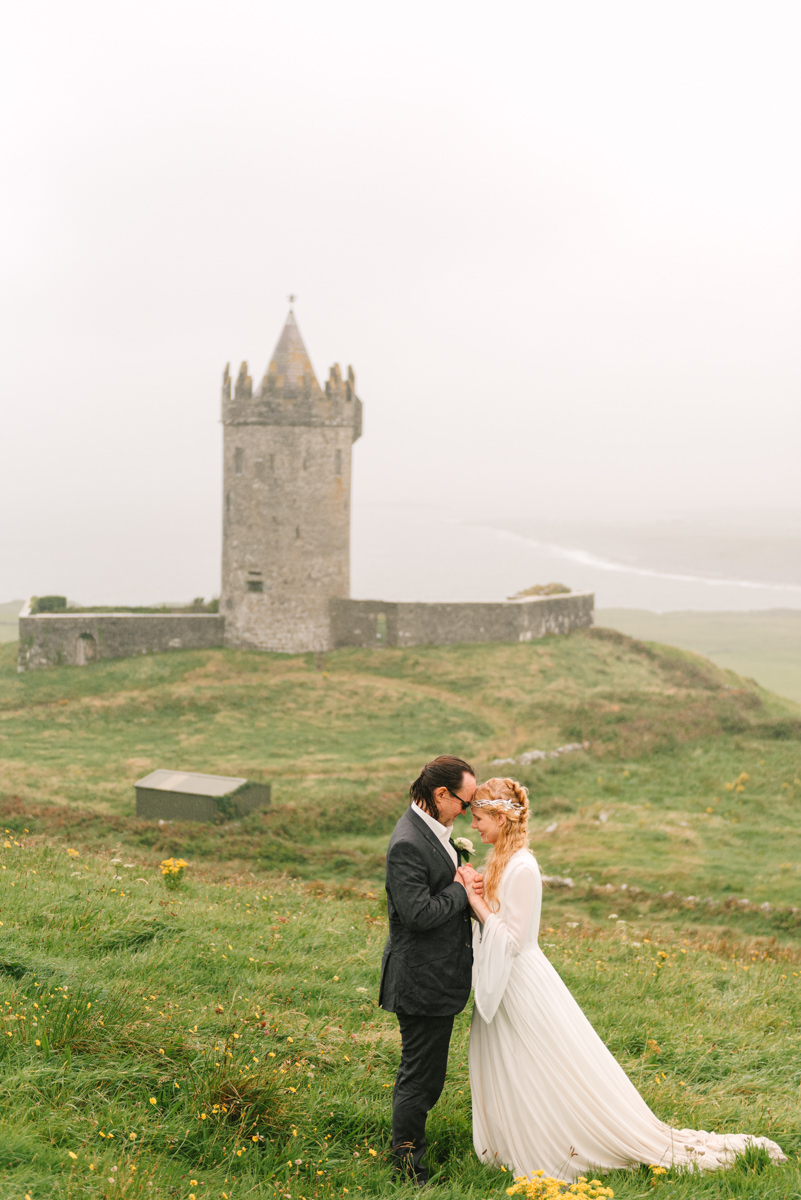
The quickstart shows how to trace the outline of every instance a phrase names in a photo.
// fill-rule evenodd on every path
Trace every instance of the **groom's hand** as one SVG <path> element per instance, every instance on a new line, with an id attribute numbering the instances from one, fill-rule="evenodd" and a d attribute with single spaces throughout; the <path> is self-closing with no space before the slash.
<path id="1" fill-rule="evenodd" d="M 454 879 L 460 883 L 468 890 L 472 883 L 472 879 L 475 875 L 475 870 L 467 865 L 457 868 Z"/>

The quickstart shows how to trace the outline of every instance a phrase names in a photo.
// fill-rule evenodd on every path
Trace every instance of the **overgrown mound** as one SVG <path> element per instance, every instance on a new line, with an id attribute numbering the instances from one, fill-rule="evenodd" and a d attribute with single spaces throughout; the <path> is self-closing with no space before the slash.
<path id="1" fill-rule="evenodd" d="M 404 805 L 409 782 L 429 758 L 444 751 L 460 753 L 485 777 L 502 770 L 521 779 L 531 790 L 536 851 L 550 873 L 617 871 L 650 892 L 661 889 L 726 898 L 726 887 L 758 900 L 789 902 L 795 871 L 783 869 L 795 831 L 800 723 L 798 708 L 690 653 L 645 643 L 600 628 L 532 643 L 342 651 L 330 654 L 289 656 L 210 649 L 16 675 L 12 646 L 0 648 L 0 816 L 8 826 L 110 848 L 120 844 L 157 859 L 173 855 L 288 873 L 340 887 L 380 884 L 385 840 Z M 221 826 L 144 823 L 135 820 L 133 782 L 157 766 L 271 781 L 275 803 L 270 811 Z M 747 856 L 757 845 L 775 865 L 774 877 L 752 881 Z M 725 787 L 745 771 L 748 787 L 730 794 Z M 586 748 L 550 759 L 550 751 L 582 743 Z"/>

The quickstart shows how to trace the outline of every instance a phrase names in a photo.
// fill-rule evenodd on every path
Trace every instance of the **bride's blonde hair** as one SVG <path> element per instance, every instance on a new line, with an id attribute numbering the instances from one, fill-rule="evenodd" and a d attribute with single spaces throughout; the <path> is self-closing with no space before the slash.
<path id="1" fill-rule="evenodd" d="M 528 833 L 527 829 L 529 806 L 527 789 L 512 778 L 490 778 L 477 788 L 472 799 L 471 806 L 475 812 L 503 815 L 506 819 L 501 825 L 498 839 L 495 844 L 484 877 L 484 896 L 491 909 L 498 910 L 498 889 L 503 872 L 511 857 L 515 852 L 528 846 Z"/>

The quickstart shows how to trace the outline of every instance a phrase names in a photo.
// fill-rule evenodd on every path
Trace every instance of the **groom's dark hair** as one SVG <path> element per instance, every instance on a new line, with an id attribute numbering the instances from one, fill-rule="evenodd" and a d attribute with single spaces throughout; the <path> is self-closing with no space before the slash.
<path id="1" fill-rule="evenodd" d="M 465 773 L 475 777 L 475 771 L 467 762 L 454 756 L 442 755 L 427 763 L 410 787 L 409 794 L 412 801 L 434 818 L 438 820 L 438 812 L 433 793 L 437 788 L 444 787 L 452 794 L 457 794 Z"/>

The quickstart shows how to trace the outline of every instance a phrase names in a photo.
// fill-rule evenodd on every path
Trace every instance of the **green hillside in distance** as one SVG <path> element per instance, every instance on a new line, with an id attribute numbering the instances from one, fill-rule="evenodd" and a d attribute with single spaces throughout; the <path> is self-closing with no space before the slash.
<path id="1" fill-rule="evenodd" d="M 0 643 L 9 642 L 16 642 L 18 638 L 18 615 L 25 602 L 20 600 L 0 603 Z"/>
<path id="2" fill-rule="evenodd" d="M 596 611 L 596 625 L 615 629 L 638 639 L 669 644 L 696 652 L 722 666 L 754 679 L 767 689 L 801 702 L 801 609 L 781 609 L 745 612 L 717 612 L 683 611 L 657 613 L 639 609 L 611 608 Z"/>
<path id="3" fill-rule="evenodd" d="M 533 643 L 367 650 L 290 656 L 218 650 L 187 652 L 16 675 L 13 646 L 0 647 L 0 814 L 6 822 L 104 847 L 117 842 L 139 852 L 237 864 L 255 871 L 280 871 L 329 886 L 380 886 L 387 835 L 406 804 L 409 783 L 429 757 L 452 751 L 472 762 L 481 778 L 500 772 L 518 776 L 532 791 L 532 845 L 546 874 L 576 877 L 576 885 L 559 899 L 591 913 L 608 910 L 600 885 L 625 883 L 643 890 L 639 908 L 662 910 L 662 892 L 791 907 L 798 898 L 801 860 L 801 708 L 687 652 L 645 644 L 609 630 L 597 629 Z M 228 826 L 154 825 L 135 821 L 133 781 L 157 767 L 231 775 L 272 782 L 274 807 Z M 713 923 L 744 922 L 756 932 L 780 935 L 789 918 L 723 909 Z M 493 764 L 492 760 L 582 742 L 589 747 L 525 766 Z"/>

